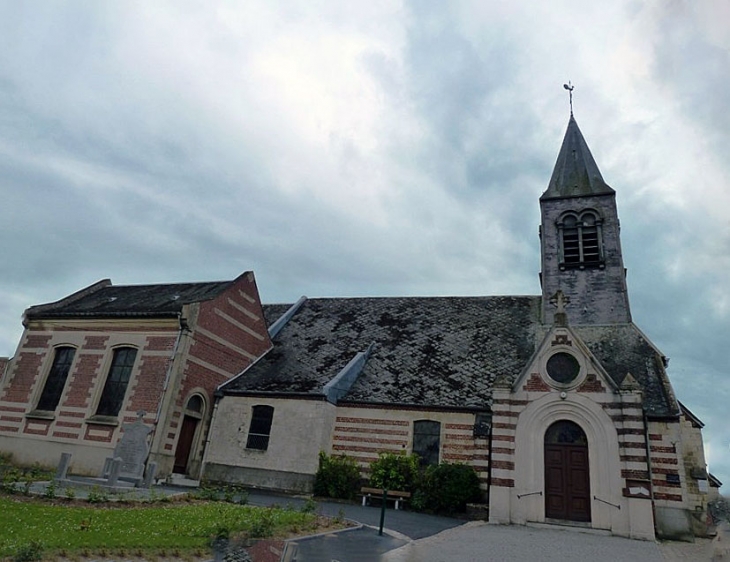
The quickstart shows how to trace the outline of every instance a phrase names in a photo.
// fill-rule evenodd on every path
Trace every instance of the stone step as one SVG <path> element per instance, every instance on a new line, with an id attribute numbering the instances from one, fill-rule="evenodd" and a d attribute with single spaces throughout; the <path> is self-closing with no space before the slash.
<path id="1" fill-rule="evenodd" d="M 177 486 L 184 487 L 196 488 L 200 486 L 200 480 L 194 480 L 189 478 L 184 475 L 178 474 L 171 474 L 167 479 L 167 483 L 171 485 Z"/>

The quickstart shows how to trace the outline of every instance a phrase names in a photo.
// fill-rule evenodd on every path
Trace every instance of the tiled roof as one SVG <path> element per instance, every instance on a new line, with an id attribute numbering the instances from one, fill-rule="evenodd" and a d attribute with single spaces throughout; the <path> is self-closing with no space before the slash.
<path id="1" fill-rule="evenodd" d="M 224 391 L 253 391 L 306 393 L 321 394 L 323 387 L 359 352 L 374 344 L 371 354 L 356 382 L 342 401 L 407 404 L 422 406 L 487 408 L 491 402 L 491 384 L 497 375 L 518 373 L 534 351 L 536 322 L 539 312 L 539 297 L 444 297 L 424 298 L 393 298 L 309 299 L 274 339 L 274 348 L 242 375 L 224 386 Z M 264 306 L 268 320 L 282 311 Z"/>
<path id="2" fill-rule="evenodd" d="M 114 286 L 108 281 L 104 281 L 54 303 L 33 306 L 26 310 L 26 318 L 107 317 L 174 316 L 181 311 L 184 304 L 207 300 L 215 297 L 230 285 L 232 281 L 194 283 Z"/>
<path id="3" fill-rule="evenodd" d="M 638 328 L 632 324 L 621 324 L 610 326 L 582 326 L 573 328 L 619 387 L 629 372 L 643 389 L 644 409 L 648 415 L 661 417 L 678 415 L 678 406 L 672 392 L 663 364 L 663 358 Z"/>
<path id="4" fill-rule="evenodd" d="M 265 392 L 322 395 L 324 386 L 358 353 L 374 345 L 367 362 L 353 386 L 340 402 L 387 403 L 424 407 L 449 407 L 488 408 L 491 404 L 492 383 L 500 374 L 513 381 L 525 367 L 548 328 L 539 322 L 540 296 L 519 297 L 347 298 L 308 299 L 274 339 L 274 347 L 240 376 L 233 379 L 221 389 L 227 393 Z M 617 384 L 630 372 L 644 390 L 644 406 L 649 416 L 676 416 L 677 407 L 668 382 L 660 354 L 632 323 L 613 326 L 572 327 Z M 269 325 L 287 311 L 289 305 L 264 305 L 264 312 Z"/>

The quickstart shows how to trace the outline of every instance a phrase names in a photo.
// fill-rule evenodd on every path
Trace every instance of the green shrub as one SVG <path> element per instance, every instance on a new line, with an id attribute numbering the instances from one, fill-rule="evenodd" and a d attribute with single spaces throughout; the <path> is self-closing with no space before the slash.
<path id="1" fill-rule="evenodd" d="M 94 486 L 88 493 L 87 500 L 90 503 L 104 503 L 109 501 L 109 495 L 107 491 L 102 489 L 98 486 Z"/>
<path id="2" fill-rule="evenodd" d="M 17 548 L 16 552 L 13 558 L 14 562 L 30 562 L 41 561 L 43 554 L 43 545 L 37 541 L 32 541 Z"/>
<path id="3" fill-rule="evenodd" d="M 251 537 L 260 538 L 264 538 L 272 536 L 275 524 L 274 515 L 274 510 L 270 508 L 259 511 L 251 523 L 250 530 Z"/>
<path id="4" fill-rule="evenodd" d="M 56 482 L 52 480 L 47 485 L 44 493 L 44 497 L 48 499 L 54 499 L 56 496 L 56 490 L 57 486 Z"/>
<path id="5" fill-rule="evenodd" d="M 369 465 L 371 470 L 369 482 L 371 486 L 384 489 L 413 492 L 419 479 L 419 457 L 415 454 L 410 455 L 391 453 L 381 453 L 378 459 Z"/>
<path id="6" fill-rule="evenodd" d="M 335 455 L 329 456 L 321 450 L 319 457 L 319 466 L 315 477 L 314 494 L 318 496 L 346 499 L 353 499 L 359 491 L 359 485 L 361 477 L 359 469 L 354 459 L 343 455 Z"/>
<path id="7" fill-rule="evenodd" d="M 444 463 L 434 466 L 429 466 L 425 471 L 419 491 L 415 494 L 412 503 L 413 509 L 424 509 L 435 512 L 452 513 L 465 511 L 467 503 L 481 500 L 481 494 L 478 477 L 473 467 L 463 464 L 453 464 Z"/>

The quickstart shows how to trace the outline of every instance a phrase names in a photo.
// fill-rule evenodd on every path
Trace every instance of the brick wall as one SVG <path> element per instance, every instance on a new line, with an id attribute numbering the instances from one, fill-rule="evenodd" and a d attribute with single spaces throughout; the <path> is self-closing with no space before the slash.
<path id="1" fill-rule="evenodd" d="M 678 454 L 678 445 L 680 441 L 680 431 L 679 424 L 675 422 L 669 422 L 649 421 L 648 437 L 651 460 L 651 478 L 653 486 L 655 505 L 667 507 L 683 507 L 686 499 L 684 491 L 686 487 L 686 476 L 683 469 L 683 463 Z"/>
<path id="2" fill-rule="evenodd" d="M 128 320 L 102 325 L 81 320 L 46 322 L 42 325 L 31 323 L 24 334 L 16 357 L 9 366 L 7 375 L 0 388 L 0 435 L 21 435 L 30 441 L 28 447 L 38 447 L 37 439 L 69 444 L 79 443 L 101 443 L 108 448 L 112 447 L 119 435 L 122 423 L 134 421 L 138 410 L 146 410 L 145 423 L 154 423 L 172 350 L 177 334 L 177 321 L 173 320 L 135 323 Z M 93 415 L 108 372 L 113 347 L 127 345 L 139 349 L 124 403 L 119 417 L 120 426 L 107 426 L 94 423 L 88 419 Z M 52 419 L 39 419 L 33 412 L 58 346 L 73 346 L 76 350 L 64 390 Z"/>
<path id="3" fill-rule="evenodd" d="M 208 407 L 200 429 L 199 443 L 205 442 L 209 429 L 210 407 L 214 402 L 214 392 L 217 387 L 234 376 L 239 374 L 257 358 L 271 347 L 271 343 L 253 274 L 249 272 L 239 277 L 229 288 L 214 299 L 200 303 L 190 314 L 194 318 L 188 351 L 180 379 L 177 383 L 173 407 L 165 429 L 163 449 L 172 455 L 176 447 L 178 435 L 184 413 L 185 403 L 193 393 L 203 393 Z"/>
<path id="4" fill-rule="evenodd" d="M 440 453 L 440 462 L 463 463 L 474 467 L 480 479 L 482 488 L 486 491 L 489 474 L 489 449 L 488 438 L 474 438 L 475 415 L 471 413 L 447 412 L 390 408 L 360 408 L 354 407 L 338 407 L 332 440 L 332 453 L 345 455 L 354 458 L 360 466 L 364 478 L 369 474 L 369 464 L 377 459 L 380 453 L 411 453 L 413 444 L 413 422 L 420 420 L 429 420 L 441 422 Z"/>

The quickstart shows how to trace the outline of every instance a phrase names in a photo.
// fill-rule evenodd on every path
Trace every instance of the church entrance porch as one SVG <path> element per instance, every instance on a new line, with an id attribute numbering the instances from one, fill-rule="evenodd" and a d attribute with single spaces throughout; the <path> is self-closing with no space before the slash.
<path id="1" fill-rule="evenodd" d="M 552 424 L 545 435 L 544 461 L 545 465 L 545 518 L 550 519 L 585 522 L 591 522 L 590 505 L 590 484 L 587 440 L 582 428 L 573 422 L 564 420 Z"/>

